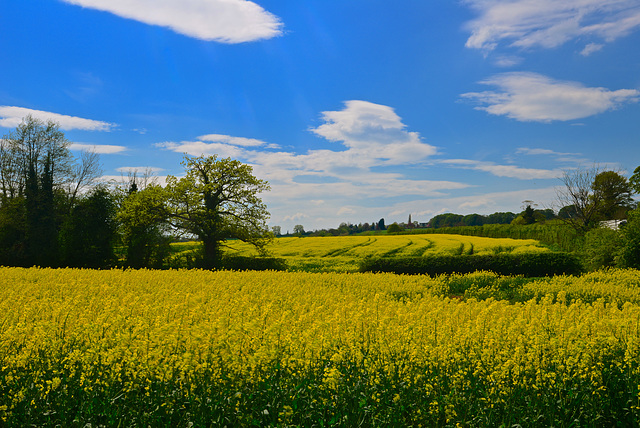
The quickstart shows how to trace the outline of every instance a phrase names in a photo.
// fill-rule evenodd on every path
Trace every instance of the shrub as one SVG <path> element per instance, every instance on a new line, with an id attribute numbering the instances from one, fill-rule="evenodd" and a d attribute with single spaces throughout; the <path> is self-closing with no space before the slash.
<path id="1" fill-rule="evenodd" d="M 607 228 L 596 228 L 586 233 L 582 252 L 583 263 L 588 270 L 595 270 L 608 267 L 615 267 L 618 263 L 619 255 L 623 244 L 620 232 Z"/>
<path id="2" fill-rule="evenodd" d="M 229 270 L 252 270 L 257 271 L 274 270 L 278 270 L 282 271 L 287 270 L 287 264 L 283 259 L 271 257 L 255 257 L 233 256 L 227 256 L 222 258 L 222 269 Z"/>
<path id="3" fill-rule="evenodd" d="M 283 271 L 289 269 L 285 260 L 281 258 L 269 257 L 231 256 L 222 256 L 220 270 L 228 270 L 241 271 L 248 270 L 259 271 L 274 270 Z M 184 269 L 205 268 L 201 255 L 200 248 L 195 248 L 184 251 L 178 252 L 169 259 L 168 267 L 172 269 Z"/>
<path id="4" fill-rule="evenodd" d="M 640 269 L 640 209 L 636 209 L 628 214 L 629 220 L 622 233 L 623 247 L 621 253 L 621 264 L 625 267 Z"/>
<path id="5" fill-rule="evenodd" d="M 360 272 L 390 272 L 400 274 L 424 274 L 433 275 L 457 273 L 461 274 L 479 271 L 490 271 L 502 275 L 522 275 L 526 277 L 539 277 L 566 274 L 579 274 L 583 270 L 578 258 L 566 253 L 541 252 L 537 253 L 482 255 L 437 255 L 422 257 L 372 258 L 363 260 L 360 266 Z"/>
<path id="6" fill-rule="evenodd" d="M 396 233 L 401 232 L 404 230 L 401 226 L 396 223 L 394 223 L 390 225 L 387 230 L 388 233 Z"/>

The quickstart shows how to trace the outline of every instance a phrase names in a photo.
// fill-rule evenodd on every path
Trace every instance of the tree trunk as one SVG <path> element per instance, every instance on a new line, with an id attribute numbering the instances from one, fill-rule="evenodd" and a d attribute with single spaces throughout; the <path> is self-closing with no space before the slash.
<path id="1" fill-rule="evenodd" d="M 204 246 L 203 257 L 203 268 L 208 269 L 212 269 L 219 268 L 221 259 L 220 242 L 214 238 L 208 237 L 201 237 Z"/>

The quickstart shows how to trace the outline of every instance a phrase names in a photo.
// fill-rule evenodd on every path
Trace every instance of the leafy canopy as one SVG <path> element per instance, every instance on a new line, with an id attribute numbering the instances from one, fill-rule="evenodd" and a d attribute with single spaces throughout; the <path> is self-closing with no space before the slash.
<path id="1" fill-rule="evenodd" d="M 251 166 L 229 158 L 219 158 L 215 156 L 185 157 L 182 163 L 186 170 L 186 175 L 179 179 L 173 176 L 168 177 L 166 187 L 169 219 L 173 227 L 199 237 L 203 243 L 205 267 L 215 267 L 219 261 L 221 243 L 227 239 L 237 239 L 254 244 L 260 251 L 272 237 L 266 223 L 269 216 L 266 205 L 260 199 L 259 194 L 270 189 L 267 182 L 255 177 Z"/>

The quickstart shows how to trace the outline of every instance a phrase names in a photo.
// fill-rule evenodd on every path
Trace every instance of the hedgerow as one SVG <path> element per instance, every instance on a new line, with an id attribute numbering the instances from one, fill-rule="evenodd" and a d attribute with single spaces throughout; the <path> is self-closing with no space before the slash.
<path id="1" fill-rule="evenodd" d="M 543 252 L 535 253 L 503 253 L 492 255 L 455 255 L 439 254 L 422 257 L 373 257 L 362 260 L 360 267 L 360 272 L 390 272 L 398 274 L 425 274 L 429 275 L 450 274 L 456 273 L 461 274 L 479 271 L 490 271 L 502 275 L 521 275 L 527 277 L 540 277 L 567 274 L 578 274 L 583 270 L 578 259 L 574 256 L 566 253 Z"/>

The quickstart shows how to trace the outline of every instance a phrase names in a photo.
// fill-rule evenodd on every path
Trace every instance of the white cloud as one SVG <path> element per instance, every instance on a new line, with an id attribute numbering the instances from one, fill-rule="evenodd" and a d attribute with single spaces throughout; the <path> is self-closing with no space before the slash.
<path id="1" fill-rule="evenodd" d="M 478 17 L 466 25 L 472 33 L 466 43 L 467 47 L 493 51 L 501 42 L 520 48 L 531 48 L 535 47 L 550 48 L 559 46 L 570 40 L 594 37 L 607 43 L 627 35 L 640 28 L 640 5 L 637 0 L 464 0 L 478 13 Z"/>
<path id="2" fill-rule="evenodd" d="M 239 137 L 235 137 L 226 135 L 216 134 L 209 134 L 198 137 L 198 140 L 228 144 L 236 146 L 247 147 L 258 147 L 263 146 L 274 149 L 279 147 L 278 145 L 274 144 L 267 143 L 263 141 L 255 139 Z"/>
<path id="3" fill-rule="evenodd" d="M 67 3 L 108 12 L 124 18 L 131 19 L 148 24 L 169 28 L 177 33 L 202 40 L 229 43 L 238 43 L 272 38 L 281 34 L 283 25 L 278 17 L 268 12 L 254 2 L 245 0 L 62 0 Z"/>
<path id="4" fill-rule="evenodd" d="M 115 125 L 110 123 L 49 112 L 13 106 L 0 106 L 0 127 L 13 128 L 18 126 L 26 116 L 30 115 L 35 118 L 45 121 L 53 121 L 59 124 L 61 130 L 67 130 L 110 131 Z"/>
<path id="5" fill-rule="evenodd" d="M 347 155 L 366 158 L 374 164 L 380 164 L 395 165 L 417 163 L 437 153 L 436 147 L 422 142 L 418 133 L 406 131 L 401 119 L 391 107 L 365 101 L 353 100 L 345 102 L 345 108 L 340 111 L 327 111 L 322 113 L 322 118 L 326 123 L 310 130 L 315 133 L 333 142 L 341 141 L 349 149 Z"/>
<path id="6" fill-rule="evenodd" d="M 527 148 L 523 147 L 516 150 L 516 154 L 520 154 L 530 156 L 550 156 L 554 157 L 556 162 L 575 163 L 582 164 L 588 162 L 588 159 L 584 158 L 581 153 L 569 153 L 557 152 L 549 149 L 533 148 Z"/>
<path id="7" fill-rule="evenodd" d="M 348 207 L 342 207 L 338 210 L 337 215 L 340 216 L 356 214 L 357 211 L 352 208 Z"/>
<path id="8" fill-rule="evenodd" d="M 523 180 L 542 179 L 550 179 L 562 177 L 562 170 L 557 169 L 553 170 L 527 168 L 523 168 L 513 165 L 501 165 L 490 162 L 479 161 L 463 159 L 450 159 L 446 160 L 442 160 L 441 163 L 463 168 L 477 170 L 487 172 L 493 175 L 500 177 L 514 178 Z"/>
<path id="9" fill-rule="evenodd" d="M 533 148 L 528 148 L 524 147 L 522 148 L 518 148 L 515 152 L 519 154 L 532 155 L 569 155 L 572 153 L 560 153 L 549 149 Z"/>
<path id="10" fill-rule="evenodd" d="M 321 113 L 323 123 L 310 130 L 315 134 L 335 143 L 335 149 L 317 149 L 299 153 L 270 148 L 274 144 L 257 139 L 216 134 L 203 135 L 194 141 L 160 143 L 158 147 L 180 153 L 185 152 L 191 155 L 211 154 L 238 159 L 253 166 L 254 174 L 270 183 L 272 189 L 261 196 L 271 212 L 271 224 L 291 229 L 295 224 L 303 224 L 307 229 L 335 227 L 342 222 L 376 222 L 383 216 L 388 225 L 395 221 L 405 221 L 409 213 L 423 213 L 415 221 L 428 221 L 427 214 L 447 211 L 487 214 L 498 211 L 514 211 L 526 198 L 545 205 L 549 195 L 555 198 L 555 192 L 544 189 L 521 190 L 503 193 L 484 194 L 482 189 L 466 182 L 423 179 L 414 175 L 422 168 L 437 164 L 468 170 L 455 173 L 468 179 L 479 171 L 512 181 L 515 190 L 528 181 L 555 179 L 563 173 L 558 169 L 538 169 L 463 159 L 436 159 L 437 148 L 423 142 L 419 134 L 408 130 L 401 117 L 390 107 L 363 101 L 346 101 L 342 110 Z M 539 155 L 570 158 L 575 155 L 546 149 L 525 147 L 515 153 L 528 156 Z"/>
<path id="11" fill-rule="evenodd" d="M 221 143 L 207 143 L 200 141 L 183 141 L 181 142 L 167 142 L 154 144 L 155 146 L 161 148 L 179 153 L 185 153 L 192 156 L 207 155 L 212 155 L 216 154 L 224 158 L 228 157 L 237 158 L 242 158 L 245 154 L 245 149 L 227 144 Z"/>
<path id="12" fill-rule="evenodd" d="M 285 216 L 284 219 L 286 221 L 298 221 L 309 217 L 306 214 L 302 213 L 296 213 L 296 214 L 289 216 Z"/>
<path id="13" fill-rule="evenodd" d="M 86 144 L 84 143 L 72 143 L 69 147 L 70 150 L 79 151 L 86 151 L 93 152 L 99 154 L 113 154 L 120 153 L 127 150 L 126 146 L 114 145 Z"/>
<path id="14" fill-rule="evenodd" d="M 507 68 L 515 66 L 519 64 L 523 61 L 523 57 L 507 56 L 500 56 L 496 58 L 494 62 L 496 66 L 500 67 Z"/>
<path id="15" fill-rule="evenodd" d="M 601 50 L 604 46 L 603 44 L 594 43 L 590 43 L 585 46 L 585 48 L 579 53 L 583 56 L 588 56 L 597 51 Z"/>
<path id="16" fill-rule="evenodd" d="M 331 141 L 342 143 L 346 150 L 311 150 L 304 154 L 279 151 L 250 150 L 256 148 L 279 148 L 277 145 L 254 139 L 216 134 L 200 136 L 198 141 L 170 142 L 158 143 L 157 147 L 194 156 L 217 154 L 223 157 L 241 158 L 268 167 L 272 170 L 290 170 L 310 172 L 323 172 L 328 176 L 336 176 L 335 171 L 340 170 L 341 176 L 346 168 L 352 171 L 366 170 L 375 166 L 407 165 L 423 162 L 438 151 L 435 147 L 422 142 L 418 133 L 406 131 L 400 117 L 389 107 L 364 101 L 346 101 L 344 110 L 323 112 L 322 117 L 326 123 L 310 130 Z"/>
<path id="17" fill-rule="evenodd" d="M 360 219 L 371 214 L 366 202 L 383 198 L 416 198 L 445 197 L 452 191 L 471 187 L 465 183 L 442 180 L 409 179 L 399 167 L 412 166 L 431 161 L 431 157 L 437 152 L 435 147 L 422 142 L 418 133 L 406 131 L 406 126 L 391 107 L 362 101 L 347 101 L 343 110 L 322 112 L 323 124 L 310 130 L 314 133 L 336 143 L 336 150 L 321 149 L 311 150 L 301 154 L 270 148 L 273 144 L 258 140 L 213 134 L 201 136 L 198 141 L 172 142 L 159 143 L 158 147 L 180 153 L 186 152 L 191 155 L 212 154 L 239 159 L 253 166 L 255 175 L 271 183 L 272 190 L 264 194 L 263 198 L 271 210 L 273 223 L 288 227 L 294 222 L 310 222 L 319 227 L 335 227 L 339 222 L 347 220 L 342 215 Z"/>
<path id="18" fill-rule="evenodd" d="M 622 89 L 613 91 L 599 87 L 586 87 L 578 82 L 560 81 L 535 73 L 518 72 L 498 74 L 480 83 L 497 87 L 498 91 L 475 92 L 463 94 L 460 97 L 478 102 L 481 106 L 476 108 L 494 115 L 503 115 L 521 121 L 531 121 L 548 122 L 557 120 L 565 121 L 583 118 L 618 108 L 626 103 L 637 102 L 640 98 L 640 91 L 632 89 Z"/>

